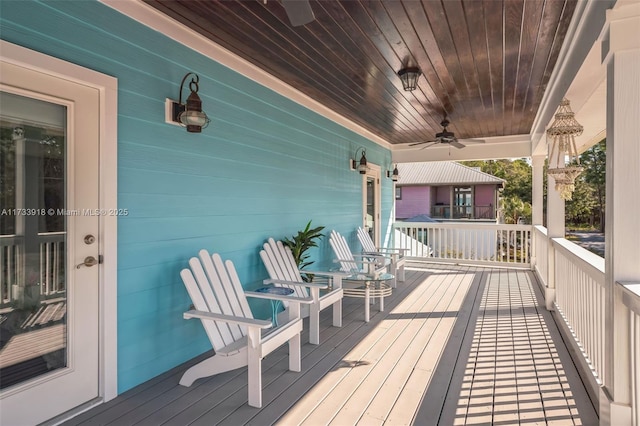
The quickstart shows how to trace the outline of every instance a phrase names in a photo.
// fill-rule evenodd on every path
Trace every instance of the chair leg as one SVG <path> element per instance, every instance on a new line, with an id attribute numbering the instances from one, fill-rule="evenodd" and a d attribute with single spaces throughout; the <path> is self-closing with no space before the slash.
<path id="1" fill-rule="evenodd" d="M 399 273 L 398 274 L 398 280 L 402 282 L 406 281 L 405 280 L 405 266 L 403 262 L 398 269 Z"/>
<path id="2" fill-rule="evenodd" d="M 314 345 L 318 345 L 319 343 L 319 303 L 315 303 L 310 306 L 310 312 L 309 319 L 310 323 L 309 338 L 309 342 Z"/>
<path id="3" fill-rule="evenodd" d="M 302 334 L 298 333 L 290 339 L 288 343 L 289 349 L 289 371 L 300 372 L 301 370 L 301 335 Z"/>
<path id="4" fill-rule="evenodd" d="M 247 355 L 246 348 L 244 348 L 239 352 L 230 356 L 223 356 L 215 355 L 202 361 L 199 363 L 191 367 L 185 372 L 180 380 L 179 384 L 187 387 L 191 386 L 195 380 L 202 378 L 211 376 L 243 367 L 247 365 Z"/>
<path id="5" fill-rule="evenodd" d="M 395 263 L 391 263 L 393 264 L 390 264 L 390 268 L 394 277 L 390 282 L 390 285 L 392 288 L 396 288 L 397 286 L 398 274 L 398 268 L 396 264 Z"/>
<path id="6" fill-rule="evenodd" d="M 248 347 L 248 405 L 253 407 L 260 408 L 262 407 L 262 387 L 261 366 L 262 360 L 260 356 L 260 348 L 254 348 Z"/>
<path id="7" fill-rule="evenodd" d="M 333 303 L 332 307 L 333 315 L 333 326 L 336 327 L 342 327 L 342 299 L 339 300 Z"/>

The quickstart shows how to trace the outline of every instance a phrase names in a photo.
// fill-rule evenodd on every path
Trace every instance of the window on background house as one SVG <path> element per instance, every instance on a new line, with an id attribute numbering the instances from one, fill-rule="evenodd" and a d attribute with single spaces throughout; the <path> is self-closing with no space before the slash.
<path id="1" fill-rule="evenodd" d="M 454 218 L 471 218 L 472 216 L 473 201 L 472 198 L 472 187 L 468 186 L 463 187 L 454 187 L 454 198 L 453 202 L 454 208 Z"/>
<path id="2" fill-rule="evenodd" d="M 395 190 L 395 199 L 397 200 L 401 200 L 402 198 L 402 187 L 396 187 Z"/>

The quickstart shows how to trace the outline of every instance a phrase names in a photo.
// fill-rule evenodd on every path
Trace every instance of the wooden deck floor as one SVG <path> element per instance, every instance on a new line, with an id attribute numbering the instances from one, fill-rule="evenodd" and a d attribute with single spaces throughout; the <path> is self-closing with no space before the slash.
<path id="1" fill-rule="evenodd" d="M 263 365 L 263 409 L 247 406 L 246 368 L 198 381 L 190 388 L 179 387 L 178 380 L 187 365 L 179 367 L 133 389 L 113 400 L 68 421 L 65 425 L 298 425 L 405 425 L 476 425 L 480 424 L 513 425 L 523 424 L 594 425 L 599 421 L 550 315 L 544 308 L 535 278 L 530 271 L 429 264 L 407 270 L 407 278 L 385 302 L 385 312 L 378 312 L 377 305 L 371 308 L 371 323 L 363 323 L 364 309 L 361 299 L 344 299 L 343 328 L 331 327 L 330 309 L 322 313 L 321 345 L 309 345 L 306 323 L 303 338 L 303 372 L 288 372 L 285 347 L 265 358 Z"/>

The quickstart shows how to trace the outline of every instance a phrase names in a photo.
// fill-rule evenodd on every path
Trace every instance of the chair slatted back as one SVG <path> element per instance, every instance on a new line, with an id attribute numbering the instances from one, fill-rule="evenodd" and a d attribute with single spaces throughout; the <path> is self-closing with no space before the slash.
<path id="1" fill-rule="evenodd" d="M 377 252 L 375 245 L 368 232 L 363 228 L 359 227 L 357 231 L 358 238 L 363 248 L 363 251 L 369 253 L 373 253 Z"/>
<path id="2" fill-rule="evenodd" d="M 297 282 L 303 282 L 301 275 L 290 248 L 286 246 L 280 241 L 276 242 L 273 238 L 269 238 L 267 242 L 263 245 L 263 250 L 260 251 L 260 256 L 268 273 L 270 278 L 274 279 Z M 294 290 L 294 294 L 299 297 L 309 297 L 306 288 L 299 286 L 293 286 L 277 284 L 279 286 L 290 288 Z"/>
<path id="3" fill-rule="evenodd" d="M 340 266 L 342 271 L 348 272 L 356 270 L 359 270 L 358 266 L 349 247 L 345 238 L 335 230 L 332 230 L 330 237 L 330 244 L 335 254 L 337 259 L 340 259 Z"/>
<path id="4" fill-rule="evenodd" d="M 253 318 L 252 314 L 245 296 L 234 266 L 231 261 L 223 262 L 220 256 L 216 253 L 211 255 L 204 249 L 199 252 L 199 258 L 194 257 L 189 260 L 190 269 L 183 269 L 180 274 L 196 310 L 220 314 L 238 316 L 248 318 Z M 238 325 L 215 321 L 202 321 L 205 330 L 215 350 L 221 349 L 246 335 L 246 329 Z"/>

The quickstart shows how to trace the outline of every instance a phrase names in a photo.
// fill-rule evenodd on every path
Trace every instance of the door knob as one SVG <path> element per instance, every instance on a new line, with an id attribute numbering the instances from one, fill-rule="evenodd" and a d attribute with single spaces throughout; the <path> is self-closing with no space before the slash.
<path id="1" fill-rule="evenodd" d="M 79 269 L 83 266 L 90 267 L 97 265 L 99 263 L 97 259 L 95 257 L 91 256 L 87 256 L 84 260 L 83 263 L 78 264 L 75 269 Z"/>

